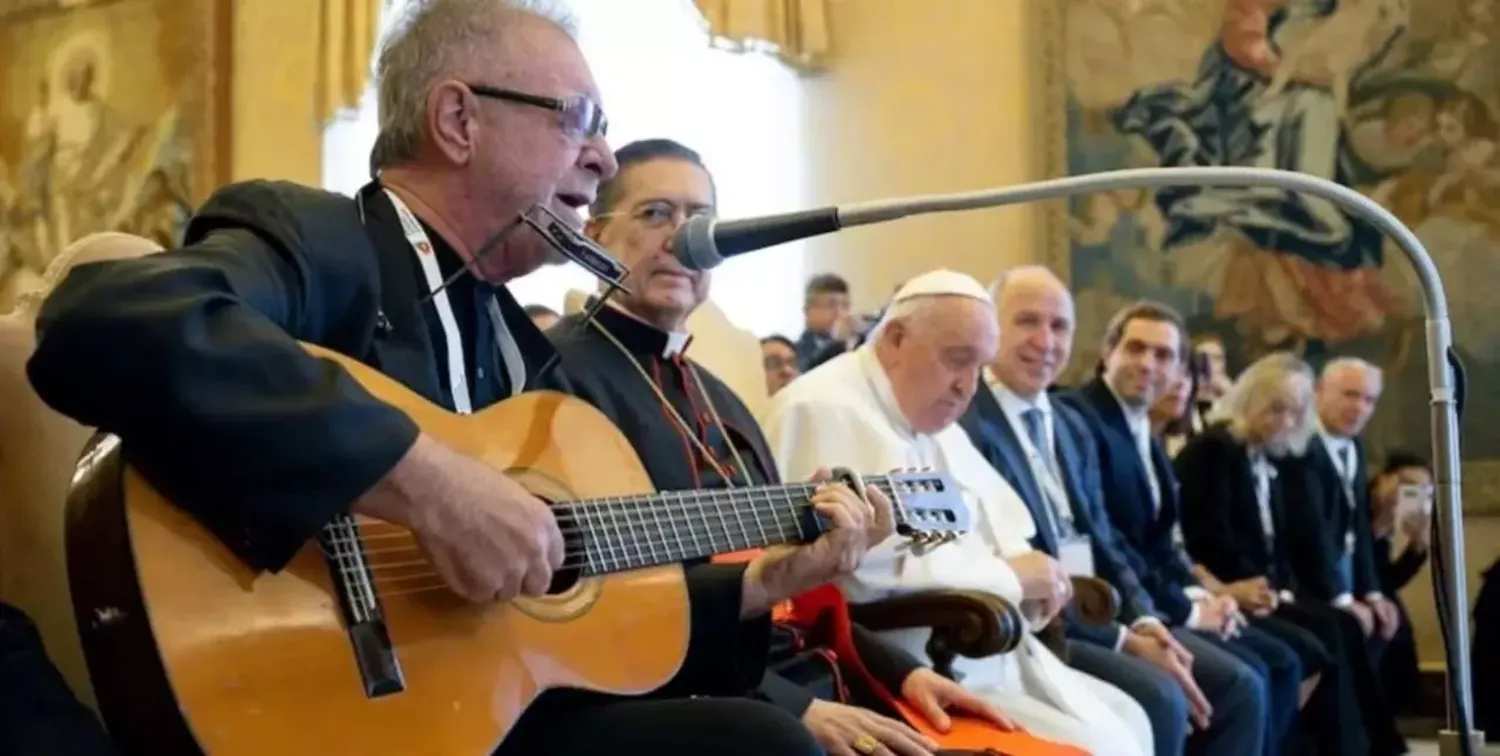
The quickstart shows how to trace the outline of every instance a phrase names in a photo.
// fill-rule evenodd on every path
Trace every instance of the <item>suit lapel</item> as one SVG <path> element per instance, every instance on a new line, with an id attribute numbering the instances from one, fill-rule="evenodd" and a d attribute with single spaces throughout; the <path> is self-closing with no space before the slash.
<path id="1" fill-rule="evenodd" d="M 1180 515 L 1179 508 L 1179 482 L 1176 477 L 1171 462 L 1160 440 L 1152 439 L 1151 450 L 1154 469 L 1154 474 L 1158 477 L 1161 500 L 1159 520 L 1169 525 L 1176 522 Z"/>
<path id="2" fill-rule="evenodd" d="M 1332 487 L 1334 495 L 1325 497 L 1325 501 L 1331 505 L 1332 511 L 1323 511 L 1323 516 L 1333 529 L 1341 533 L 1346 529 L 1349 521 L 1350 502 L 1338 467 L 1321 435 L 1317 435 L 1308 445 L 1307 462 L 1311 467 L 1310 472 L 1314 475 L 1313 479 L 1319 487 Z"/>
<path id="3" fill-rule="evenodd" d="M 1054 534 L 1045 524 L 1052 522 L 1041 507 L 1045 506 L 1039 486 L 1023 449 L 993 391 L 988 386 L 981 386 L 973 401 L 979 420 L 978 427 L 988 444 L 994 448 L 1000 457 L 998 471 L 1016 490 L 1030 511 L 1038 534 L 1049 553 L 1055 554 L 1057 550 Z"/>
<path id="4" fill-rule="evenodd" d="M 1114 435 L 1116 445 L 1121 446 L 1130 453 L 1131 467 L 1135 472 L 1135 481 L 1138 487 L 1137 496 L 1149 505 L 1153 500 L 1147 471 L 1141 458 L 1135 439 L 1123 410 L 1118 401 L 1101 379 L 1097 378 L 1085 387 L 1110 432 Z"/>
<path id="5" fill-rule="evenodd" d="M 421 383 L 410 387 L 440 406 L 449 406 L 442 392 L 426 322 L 418 303 L 423 296 L 417 289 L 412 259 L 414 253 L 405 239 L 397 236 L 369 234 L 379 260 L 381 301 L 372 350 L 381 371 L 391 375 L 423 377 Z M 383 193 L 377 188 L 364 194 L 364 205 L 369 216 L 390 215 L 388 223 L 397 224 L 393 208 Z"/>
<path id="6" fill-rule="evenodd" d="M 1071 502 L 1087 502 L 1082 485 L 1082 470 L 1078 469 L 1077 462 L 1083 458 L 1079 452 L 1078 440 L 1074 436 L 1072 426 L 1063 415 L 1063 409 L 1057 404 L 1053 404 L 1055 453 L 1062 481 Z M 1080 519 L 1087 514 L 1073 511 L 1075 519 Z"/>
<path id="7" fill-rule="evenodd" d="M 1356 504 L 1368 504 L 1369 499 L 1368 486 L 1368 470 L 1362 444 L 1357 439 L 1354 443 L 1355 455 L 1353 481 L 1353 492 L 1356 498 Z"/>

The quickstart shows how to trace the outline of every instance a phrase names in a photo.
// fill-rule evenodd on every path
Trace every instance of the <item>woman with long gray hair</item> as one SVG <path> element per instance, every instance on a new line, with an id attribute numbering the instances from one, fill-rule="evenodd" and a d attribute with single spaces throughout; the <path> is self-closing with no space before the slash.
<path id="1" fill-rule="evenodd" d="M 1306 706 L 1301 725 L 1321 754 L 1369 754 L 1371 747 L 1365 724 L 1367 714 L 1355 683 L 1354 662 L 1367 663 L 1360 630 L 1353 617 L 1333 606 L 1337 556 L 1316 509 L 1290 506 L 1296 499 L 1282 494 L 1302 485 L 1303 467 L 1298 463 L 1317 427 L 1312 404 L 1314 373 L 1307 363 L 1291 353 L 1280 352 L 1265 356 L 1245 369 L 1214 407 L 1206 430 L 1192 438 L 1173 461 L 1180 480 L 1181 517 L 1185 546 L 1206 589 L 1233 597 L 1251 621 L 1290 643 L 1306 661 L 1322 660 L 1304 667 L 1322 672 L 1304 685 Z"/>

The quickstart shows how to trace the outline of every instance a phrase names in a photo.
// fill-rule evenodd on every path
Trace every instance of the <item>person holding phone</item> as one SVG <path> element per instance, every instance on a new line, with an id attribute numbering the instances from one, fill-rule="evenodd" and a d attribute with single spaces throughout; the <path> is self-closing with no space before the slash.
<path id="1" fill-rule="evenodd" d="M 1409 615 L 1398 593 L 1422 570 L 1428 559 L 1430 542 L 1433 499 L 1433 477 L 1430 465 L 1424 457 L 1411 451 L 1394 450 L 1388 454 L 1382 467 L 1370 483 L 1370 508 L 1372 520 L 1372 555 L 1381 591 L 1395 603 L 1402 619 L 1382 658 L 1379 673 L 1393 709 L 1399 713 L 1410 712 L 1415 703 L 1415 692 L 1420 689 L 1419 668 Z M 1398 532 L 1405 545 L 1399 556 L 1392 557 Z"/>

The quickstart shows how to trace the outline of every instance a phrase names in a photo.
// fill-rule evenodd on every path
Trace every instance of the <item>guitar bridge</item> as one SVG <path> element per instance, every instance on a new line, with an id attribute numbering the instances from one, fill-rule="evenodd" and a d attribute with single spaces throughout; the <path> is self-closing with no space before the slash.
<path id="1" fill-rule="evenodd" d="M 355 662 L 361 676 L 366 696 L 374 699 L 405 690 L 404 678 L 390 638 L 356 522 L 349 515 L 340 515 L 324 527 L 324 533 L 320 538 L 348 631 Z"/>

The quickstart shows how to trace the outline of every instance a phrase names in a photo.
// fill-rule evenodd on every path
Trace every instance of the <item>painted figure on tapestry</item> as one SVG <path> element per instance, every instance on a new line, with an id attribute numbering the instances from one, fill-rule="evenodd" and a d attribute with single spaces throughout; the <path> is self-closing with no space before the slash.
<path id="1" fill-rule="evenodd" d="M 1295 170 L 1349 185 L 1383 204 L 1417 232 L 1438 264 L 1449 294 L 1456 337 L 1474 386 L 1484 386 L 1500 363 L 1500 159 L 1500 7 L 1491 0 L 1067 0 L 1062 48 L 1067 67 L 1069 171 L 1076 174 L 1127 167 L 1236 165 Z M 1273 349 L 1294 348 L 1315 361 L 1331 353 L 1359 353 L 1382 365 L 1413 409 L 1381 414 L 1385 432 L 1426 439 L 1420 300 L 1409 264 L 1372 226 L 1325 200 L 1275 189 L 1172 188 L 1149 192 L 1115 192 L 1073 201 L 1069 266 L 1080 295 L 1079 330 L 1098 333 L 1084 302 L 1097 298 L 1101 315 L 1117 301 L 1148 296 L 1166 300 L 1187 314 L 1195 331 L 1219 335 L 1240 364 Z M 1465 422 L 1469 450 L 1485 458 L 1500 456 L 1500 431 Z M 1500 412 L 1500 400 L 1474 393 L 1469 416 Z"/>
<path id="2" fill-rule="evenodd" d="M 171 22 L 153 19 L 155 2 L 136 0 L 92 8 L 28 12 L 0 17 L 0 47 L 6 48 L 0 114 L 0 297 L 0 311 L 10 310 L 18 293 L 32 288 L 56 255 L 76 238 L 101 230 L 121 230 L 148 236 L 171 247 L 187 214 L 192 173 L 191 129 L 184 126 L 176 82 L 161 80 L 150 61 L 162 59 L 156 40 Z"/>

